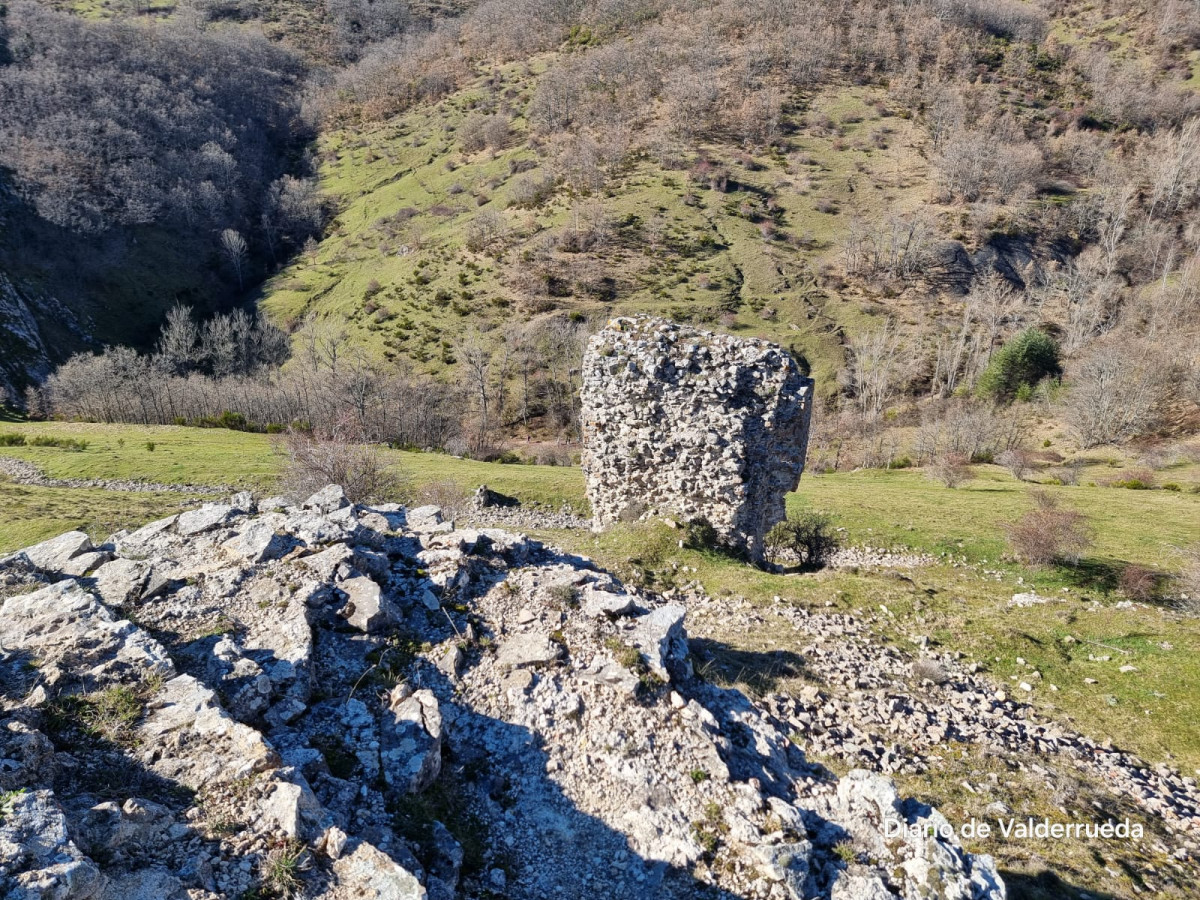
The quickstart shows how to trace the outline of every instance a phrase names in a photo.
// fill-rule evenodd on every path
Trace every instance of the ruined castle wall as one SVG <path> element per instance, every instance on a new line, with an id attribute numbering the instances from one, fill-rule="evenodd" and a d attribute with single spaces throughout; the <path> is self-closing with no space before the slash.
<path id="1" fill-rule="evenodd" d="M 768 342 L 722 335 L 649 317 L 616 318 L 590 341 L 583 368 L 584 469 L 595 526 L 604 527 L 618 521 L 657 516 L 707 520 L 727 543 L 761 557 L 766 530 L 785 517 L 784 496 L 796 488 L 804 466 L 814 385 L 785 350 Z"/>

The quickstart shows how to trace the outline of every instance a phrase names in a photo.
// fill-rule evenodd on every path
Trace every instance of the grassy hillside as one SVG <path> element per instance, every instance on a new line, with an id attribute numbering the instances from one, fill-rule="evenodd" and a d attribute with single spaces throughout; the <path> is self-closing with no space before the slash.
<path id="1" fill-rule="evenodd" d="M 747 151 L 725 144 L 707 145 L 676 163 L 641 154 L 622 165 L 600 190 L 549 187 L 561 173 L 553 162 L 534 152 L 524 112 L 541 74 L 559 61 L 550 53 L 529 64 L 503 66 L 439 103 L 421 106 L 378 127 L 339 129 L 320 138 L 322 186 L 341 209 L 324 240 L 267 283 L 262 305 L 278 322 L 293 323 L 310 313 L 349 320 L 353 336 L 380 358 L 409 360 L 435 374 L 454 364 L 454 343 L 467 326 L 486 330 L 560 311 L 600 321 L 615 312 L 650 312 L 778 341 L 808 358 L 823 390 L 830 391 L 844 361 L 840 335 L 859 330 L 881 308 L 850 292 L 823 287 L 818 261 L 837 253 L 853 219 L 876 220 L 929 207 L 930 195 L 921 128 L 888 108 L 883 91 L 866 87 L 832 87 L 795 100 L 779 127 L 790 134 L 788 153 Z M 469 116 L 498 102 L 513 112 L 512 132 L 502 147 L 466 150 L 460 135 Z M 503 232 L 486 247 L 471 246 L 471 223 L 489 214 L 501 216 Z"/>

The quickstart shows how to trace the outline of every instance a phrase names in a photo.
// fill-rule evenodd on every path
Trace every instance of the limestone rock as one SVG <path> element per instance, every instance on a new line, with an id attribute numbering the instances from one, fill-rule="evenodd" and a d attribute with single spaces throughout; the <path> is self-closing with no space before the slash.
<path id="1" fill-rule="evenodd" d="M 119 619 L 90 593 L 73 581 L 62 581 L 37 591 L 9 598 L 0 609 L 0 632 L 7 650 L 20 650 L 40 660 L 43 682 L 53 685 L 60 676 L 60 664 L 72 667 L 72 678 L 85 680 L 90 687 L 155 674 L 169 677 L 174 674 L 174 666 L 163 647 L 146 633 L 128 621 Z"/>
<path id="2" fill-rule="evenodd" d="M 497 656 L 498 665 L 514 668 L 534 667 L 551 664 L 559 658 L 562 648 L 547 635 L 539 632 L 533 632 L 510 636 L 501 646 Z"/>
<path id="3" fill-rule="evenodd" d="M 442 509 L 434 505 L 426 505 L 409 510 L 407 514 L 407 523 L 410 528 L 419 530 L 443 524 Z"/>
<path id="4" fill-rule="evenodd" d="M 106 550 L 94 550 L 78 554 L 57 569 L 61 574 L 74 577 L 83 577 L 112 559 L 112 554 Z"/>
<path id="5" fill-rule="evenodd" d="M 313 831 L 321 816 L 320 804 L 308 785 L 299 781 L 280 781 L 275 783 L 263 801 L 259 822 L 267 830 L 279 832 L 292 839 L 302 839 Z"/>
<path id="6" fill-rule="evenodd" d="M 187 674 L 168 681 L 150 703 L 150 711 L 137 730 L 146 747 L 160 748 L 160 754 L 148 764 L 155 773 L 197 790 L 208 785 L 236 780 L 278 765 L 278 755 L 256 730 L 234 720 L 220 707 L 213 692 Z"/>
<path id="7" fill-rule="evenodd" d="M 147 569 L 142 563 L 123 558 L 116 558 L 104 564 L 92 574 L 92 589 L 109 606 L 121 606 L 130 600 L 140 597 L 146 579 Z"/>
<path id="8" fill-rule="evenodd" d="M 666 597 L 621 583 L 588 560 L 494 528 L 456 530 L 437 511 L 419 514 L 414 528 L 399 508 L 342 506 L 333 490 L 329 502 L 236 518 L 187 534 L 167 519 L 138 538 L 115 536 L 117 557 L 84 576 L 51 583 L 22 562 L 4 569 L 4 583 L 32 593 L 11 595 L 0 609 L 0 791 L 57 789 L 63 812 L 48 791 L 39 824 L 18 839 L 32 848 L 0 845 L 0 896 L 102 900 L 208 900 L 249 895 L 271 848 L 295 838 L 323 857 L 300 871 L 303 895 L 322 900 L 443 900 L 493 891 L 520 899 L 563 892 L 683 900 L 708 890 L 686 873 L 706 852 L 709 828 L 739 864 L 707 871 L 714 895 L 790 900 L 809 895 L 873 898 L 884 884 L 897 896 L 1003 900 L 994 864 L 944 838 L 889 840 L 881 827 L 889 817 L 937 825 L 937 812 L 900 798 L 888 779 L 857 773 L 838 781 L 805 760 L 804 741 L 836 755 L 876 752 L 859 707 L 929 741 L 972 740 L 967 721 L 1026 729 L 1037 749 L 1070 741 L 1086 765 L 1120 755 L 1039 723 L 1011 700 L 1001 707 L 981 677 L 960 694 L 962 669 L 940 656 L 951 681 L 905 694 L 911 660 L 901 649 L 875 647 L 885 664 L 873 663 L 856 617 L 777 604 L 764 608 L 713 598 L 689 605 L 689 628 L 706 635 L 709 611 L 725 628 L 746 629 L 772 615 L 799 631 L 820 619 L 827 628 L 804 656 L 830 687 L 757 698 L 691 676 L 680 587 Z M 112 741 L 79 740 L 61 753 L 37 729 L 52 698 L 138 683 L 139 715 Z M 438 822 L 423 821 L 419 849 L 396 832 L 396 810 L 426 808 L 410 791 L 434 791 L 450 773 L 456 797 L 498 847 L 459 885 L 464 849 Z M 1169 770 L 1112 766 L 1126 792 L 1142 789 L 1173 827 L 1184 827 L 1199 808 L 1196 787 Z M 286 535 L 296 549 L 271 560 L 227 546 L 237 537 Z M 93 783 L 130 769 L 129 792 L 102 804 Z M 849 835 L 860 857 L 847 867 L 836 850 Z M 128 605 L 140 625 L 120 620 L 104 603 Z M 881 751 L 871 760 L 887 772 L 895 757 Z M 862 689 L 848 700 L 832 696 L 842 686 Z M 167 650 L 189 674 L 174 678 Z M 53 860 L 37 858 L 42 844 L 56 848 Z M 166 682 L 142 677 L 157 667 Z M 443 755 L 456 769 L 440 774 Z"/>
<path id="9" fill-rule="evenodd" d="M 481 484 L 472 495 L 472 506 L 478 510 L 494 508 L 509 508 L 519 506 L 519 501 L 515 498 L 490 489 L 486 484 Z"/>
<path id="10" fill-rule="evenodd" d="M 427 900 L 426 890 L 414 875 L 371 844 L 359 841 L 349 853 L 345 853 L 333 863 L 333 872 L 339 888 L 345 892 L 341 896 L 363 900 Z"/>
<path id="11" fill-rule="evenodd" d="M 130 798 L 122 804 L 110 801 L 99 804 L 88 810 L 81 818 L 77 832 L 84 847 L 91 853 L 107 854 L 125 845 L 144 846 L 154 842 L 173 822 L 172 813 L 166 806 L 138 798 Z"/>
<path id="12" fill-rule="evenodd" d="M 812 845 L 807 841 L 790 843 L 758 846 L 757 853 L 763 874 L 769 881 L 782 883 L 795 900 L 802 900 L 805 896 L 805 886 L 809 876 Z"/>
<path id="13" fill-rule="evenodd" d="M 354 555 L 353 549 L 344 544 L 334 544 L 321 552 L 301 558 L 301 562 L 304 566 L 312 571 L 315 576 L 326 582 L 334 581 L 338 571 L 338 567 L 344 564 L 349 564 Z"/>
<path id="14" fill-rule="evenodd" d="M 37 569 L 54 573 L 62 571 L 69 561 L 80 555 L 92 551 L 92 544 L 85 532 L 71 531 L 22 550 L 21 554 Z"/>
<path id="15" fill-rule="evenodd" d="M 152 867 L 123 875 L 111 881 L 102 895 L 102 900 L 188 900 L 188 893 L 180 880 L 162 867 Z"/>
<path id="16" fill-rule="evenodd" d="M 226 549 L 254 564 L 281 557 L 287 552 L 288 542 L 277 534 L 272 522 L 261 520 L 248 521 L 235 537 L 231 538 L 222 545 Z"/>
<path id="17" fill-rule="evenodd" d="M 153 544 L 170 529 L 174 526 L 180 516 L 176 514 L 151 522 L 129 534 L 120 534 L 114 537 L 118 553 L 122 555 L 134 553 L 142 553 L 148 546 Z"/>
<path id="18" fill-rule="evenodd" d="M 650 671 L 664 681 L 669 681 L 671 677 L 670 670 L 677 660 L 684 660 L 687 655 L 686 633 L 683 626 L 686 609 L 678 605 L 667 605 L 654 610 L 646 615 L 635 619 L 629 637 L 629 642 L 640 651 Z"/>
<path id="19" fill-rule="evenodd" d="M 597 589 L 591 585 L 587 585 L 582 589 L 581 605 L 584 612 L 588 617 L 595 618 L 606 616 L 612 618 L 629 615 L 635 611 L 637 607 L 636 598 L 623 592 L 616 593 Z"/>
<path id="20" fill-rule="evenodd" d="M 200 508 L 181 513 L 175 522 L 175 529 L 180 535 L 191 536 L 211 530 L 227 523 L 236 515 L 235 510 L 227 504 L 206 504 Z"/>
<path id="21" fill-rule="evenodd" d="M 409 695 L 403 687 L 394 692 L 390 713 L 385 713 L 381 730 L 382 740 L 381 758 L 384 776 L 388 784 L 402 793 L 418 793 L 430 785 L 441 771 L 442 736 L 442 720 L 436 696 L 430 690 L 420 690 Z"/>
<path id="22" fill-rule="evenodd" d="M 339 584 L 339 588 L 347 595 L 347 602 L 343 614 L 350 625 L 364 632 L 370 633 L 380 631 L 394 624 L 399 619 L 391 602 L 384 594 L 382 588 L 373 580 L 364 576 L 357 576 L 346 579 Z"/>
<path id="23" fill-rule="evenodd" d="M 46 736 L 24 723 L 14 719 L 0 722 L 0 793 L 16 790 L 31 784 L 50 781 L 56 768 L 56 763 L 54 746 Z"/>
<path id="24" fill-rule="evenodd" d="M 330 513 L 350 505 L 343 489 L 337 485 L 329 485 L 315 493 L 302 503 L 302 508 L 322 513 Z"/>
<path id="25" fill-rule="evenodd" d="M 760 558 L 767 529 L 785 517 L 784 495 L 796 488 L 804 464 L 814 388 L 785 349 L 763 341 L 721 335 L 648 317 L 617 318 L 590 340 L 583 364 L 582 417 L 584 444 L 583 465 L 596 528 L 648 515 L 669 516 L 685 521 L 705 519 L 725 542 Z"/>
<path id="26" fill-rule="evenodd" d="M 95 863 L 82 854 L 68 834 L 66 819 L 52 792 L 44 790 L 22 792 L 8 802 L 6 813 L 0 820 L 0 894 L 8 900 L 87 900 L 100 897 L 106 882 Z"/>

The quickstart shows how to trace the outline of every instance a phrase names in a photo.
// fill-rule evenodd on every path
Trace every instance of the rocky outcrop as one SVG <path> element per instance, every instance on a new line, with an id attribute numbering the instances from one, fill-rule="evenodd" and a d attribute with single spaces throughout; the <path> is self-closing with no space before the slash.
<path id="1" fill-rule="evenodd" d="M 590 340 L 583 365 L 582 416 L 587 490 L 597 528 L 654 515 L 706 521 L 726 543 L 760 558 L 766 530 L 785 517 L 784 495 L 796 488 L 805 460 L 814 386 L 784 349 L 766 342 L 721 335 L 648 317 L 616 318 Z"/>
<path id="2" fill-rule="evenodd" d="M 0 896 L 68 900 L 205 900 L 298 890 L 320 900 L 481 897 L 766 898 L 932 896 L 995 900 L 1005 895 L 992 861 L 914 827 L 909 837 L 885 837 L 884 820 L 937 825 L 936 811 L 900 798 L 887 778 L 863 771 L 840 780 L 803 757 L 790 724 L 740 693 L 707 683 L 692 672 L 686 608 L 624 585 L 589 562 L 497 528 L 458 528 L 439 509 L 353 506 L 334 488 L 296 506 L 238 497 L 114 536 L 97 547 L 73 533 L 0 562 L 7 597 L 0 610 Z M 73 562 L 91 552 L 113 557 L 78 574 Z"/>
<path id="3" fill-rule="evenodd" d="M 4 272 L 0 271 L 0 402 L 16 404 L 21 402 L 24 387 L 49 375 L 51 365 L 47 349 L 37 322 L 27 302 Z"/>

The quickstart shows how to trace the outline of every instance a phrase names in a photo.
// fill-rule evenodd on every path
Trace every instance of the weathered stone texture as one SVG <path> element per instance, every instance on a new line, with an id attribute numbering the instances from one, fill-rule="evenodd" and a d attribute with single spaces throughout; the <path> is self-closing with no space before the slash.
<path id="1" fill-rule="evenodd" d="M 590 341 L 583 365 L 584 468 L 595 527 L 656 515 L 708 520 L 725 542 L 761 557 L 766 530 L 785 517 L 784 495 L 795 489 L 804 466 L 814 385 L 785 350 L 768 342 L 722 335 L 649 317 L 616 318 Z"/>

